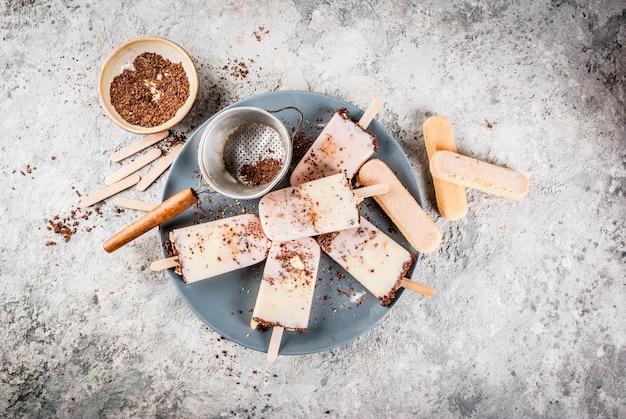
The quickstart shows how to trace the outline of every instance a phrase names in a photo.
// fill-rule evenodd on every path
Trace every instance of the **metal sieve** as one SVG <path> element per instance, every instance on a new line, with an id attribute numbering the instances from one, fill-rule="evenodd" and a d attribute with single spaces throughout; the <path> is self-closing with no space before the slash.
<path id="1" fill-rule="evenodd" d="M 219 193 L 235 199 L 252 199 L 260 197 L 269 191 L 283 179 L 289 168 L 293 148 L 292 139 L 283 123 L 271 113 L 292 109 L 300 114 L 299 124 L 294 133 L 299 129 L 303 119 L 302 113 L 297 108 L 288 107 L 270 111 L 253 107 L 238 107 L 226 110 L 217 115 L 202 134 L 198 152 L 198 160 L 201 173 L 209 186 Z M 256 174 L 257 179 L 251 179 L 250 173 Z"/>

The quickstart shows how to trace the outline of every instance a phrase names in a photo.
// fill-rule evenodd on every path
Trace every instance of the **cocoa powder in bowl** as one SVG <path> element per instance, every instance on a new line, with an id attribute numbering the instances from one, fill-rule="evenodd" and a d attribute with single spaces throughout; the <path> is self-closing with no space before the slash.
<path id="1" fill-rule="evenodd" d="M 124 69 L 122 73 L 114 78 L 110 87 L 111 104 L 123 119 L 131 124 L 147 128 L 158 126 L 170 120 L 185 103 L 190 93 L 190 85 L 185 71 L 181 63 L 174 63 L 158 54 L 150 52 L 145 52 L 136 57 L 133 62 L 134 69 Z"/>

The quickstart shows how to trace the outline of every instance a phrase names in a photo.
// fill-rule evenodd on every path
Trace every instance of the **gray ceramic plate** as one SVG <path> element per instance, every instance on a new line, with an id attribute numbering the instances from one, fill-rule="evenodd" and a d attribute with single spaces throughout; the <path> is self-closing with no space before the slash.
<path id="1" fill-rule="evenodd" d="M 293 355 L 313 353 L 331 349 L 347 343 L 368 331 L 385 317 L 393 306 L 384 307 L 355 280 L 323 253 L 320 265 L 309 324 L 309 332 L 303 333 L 286 331 L 283 336 L 280 355 Z M 188 285 L 170 269 L 168 273 L 182 298 L 199 318 L 219 334 L 245 347 L 266 352 L 272 332 L 261 332 L 250 328 L 250 321 L 263 269 L 262 263 L 254 266 Z M 228 107 L 253 106 L 271 110 L 293 105 L 304 113 L 303 131 L 307 138 L 314 139 L 337 109 L 347 108 L 349 117 L 358 121 L 363 111 L 346 102 L 325 95 L 300 91 L 279 91 L 260 95 L 236 103 Z M 257 212 L 258 199 L 249 201 L 236 201 L 210 191 L 201 194 L 198 205 L 160 226 L 160 242 L 166 241 L 171 229 L 239 214 L 243 212 Z M 200 179 L 197 156 L 200 139 L 209 119 L 190 136 L 171 168 L 165 183 L 163 200 L 186 188 L 197 188 Z M 376 120 L 367 128 L 378 137 L 379 150 L 372 158 L 379 158 L 388 164 L 418 202 L 422 203 L 415 176 L 403 151 L 392 137 Z M 373 200 L 369 199 L 360 205 L 362 214 L 410 251 L 415 252 Z M 292 111 L 276 114 L 289 129 L 296 126 L 298 114 Z M 288 186 L 289 174 L 277 188 Z M 397 294 L 396 300 L 402 296 L 402 288 Z"/>

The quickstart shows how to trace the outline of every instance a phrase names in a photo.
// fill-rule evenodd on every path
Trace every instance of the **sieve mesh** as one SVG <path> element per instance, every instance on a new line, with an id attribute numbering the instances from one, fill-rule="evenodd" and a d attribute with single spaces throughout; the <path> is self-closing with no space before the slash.
<path id="1" fill-rule="evenodd" d="M 283 162 L 285 154 L 284 146 L 279 133 L 270 126 L 258 123 L 255 123 L 238 126 L 225 142 L 223 155 L 225 167 L 235 179 L 244 184 L 250 184 L 242 175 L 242 168 L 246 165 L 256 165 L 264 159 L 274 159 Z"/>

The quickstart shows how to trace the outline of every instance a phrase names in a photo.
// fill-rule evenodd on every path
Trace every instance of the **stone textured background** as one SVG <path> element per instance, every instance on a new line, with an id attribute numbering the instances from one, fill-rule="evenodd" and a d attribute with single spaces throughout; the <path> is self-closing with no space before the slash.
<path id="1" fill-rule="evenodd" d="M 458 2 L 424 1 L 210 1 L 204 2 L 5 0 L 0 3 L 0 170 L 2 174 L 0 213 L 4 233 L 0 249 L 0 416 L 353 417 L 626 417 L 626 228 L 626 6 L 622 1 Z M 374 94 L 386 101 L 377 119 L 394 135 L 411 161 L 425 197 L 424 207 L 445 235 L 440 249 L 422 258 L 414 277 L 435 287 L 438 295 L 430 300 L 405 293 L 385 321 L 355 341 L 334 350 L 311 355 L 282 357 L 270 366 L 263 355 L 222 338 L 193 316 L 165 275 L 152 273 L 146 266 L 161 254 L 154 231 L 110 256 L 101 249 L 102 241 L 137 217 L 134 211 L 117 212 L 110 200 L 91 213 L 79 208 L 79 199 L 103 187 L 103 178 L 119 166 L 109 160 L 110 153 L 139 138 L 117 128 L 100 109 L 96 86 L 101 65 L 112 50 L 130 38 L 159 35 L 181 44 L 197 62 L 202 88 L 192 113 L 174 131 L 185 136 L 222 107 L 253 95 L 276 90 L 308 90 L 335 96 L 365 109 Z M 450 222 L 438 215 L 421 132 L 422 122 L 435 113 L 450 118 L 460 152 L 523 172 L 531 182 L 527 198 L 517 203 L 468 190 L 470 209 L 466 219 Z M 78 224 L 69 242 L 47 228 L 54 217 Z M 161 196 L 163 178 L 144 193 L 127 192 L 126 196 L 157 202 Z M 236 70 L 242 61 L 249 73 Z"/>

